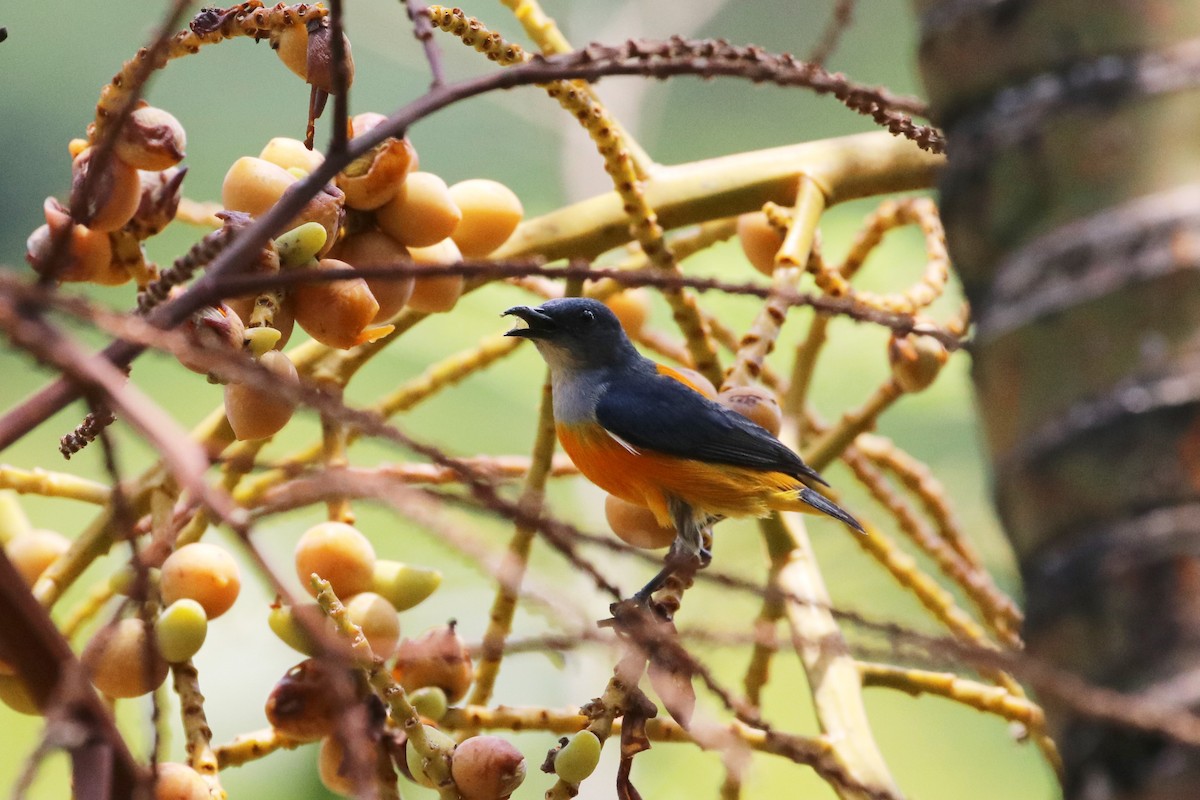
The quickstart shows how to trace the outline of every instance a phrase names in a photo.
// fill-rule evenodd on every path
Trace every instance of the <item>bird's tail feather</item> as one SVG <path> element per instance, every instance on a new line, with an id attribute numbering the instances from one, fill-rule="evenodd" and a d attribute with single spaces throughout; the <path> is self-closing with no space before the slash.
<path id="1" fill-rule="evenodd" d="M 800 501 L 814 509 L 844 523 L 860 533 L 866 533 L 861 524 L 852 516 L 839 506 L 818 492 L 806 487 L 798 490 L 797 495 Z"/>

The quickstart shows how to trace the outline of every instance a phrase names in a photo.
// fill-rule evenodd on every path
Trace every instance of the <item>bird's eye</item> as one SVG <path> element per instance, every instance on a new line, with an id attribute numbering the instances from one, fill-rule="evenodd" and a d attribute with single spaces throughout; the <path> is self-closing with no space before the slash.
<path id="1" fill-rule="evenodd" d="M 580 316 L 582 321 L 586 324 L 592 324 L 595 320 L 595 315 L 592 311 L 588 310 L 583 310 Z"/>

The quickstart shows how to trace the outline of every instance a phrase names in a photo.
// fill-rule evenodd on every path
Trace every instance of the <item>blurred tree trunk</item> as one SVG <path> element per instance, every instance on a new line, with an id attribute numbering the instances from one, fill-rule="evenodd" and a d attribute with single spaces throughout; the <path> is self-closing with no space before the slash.
<path id="1" fill-rule="evenodd" d="M 920 66 L 937 122 L 947 131 L 951 151 L 940 197 L 951 253 L 976 315 L 974 378 L 994 471 L 996 503 L 1021 564 L 1028 605 L 1026 635 L 1030 652 L 1102 684 L 1192 708 L 1200 706 L 1200 2 L 1155 0 L 914 0 L 921 26 Z M 1098 723 L 1063 707 L 1047 709 L 1066 758 L 1068 798 L 1200 798 L 1200 755 L 1158 738 Z"/>

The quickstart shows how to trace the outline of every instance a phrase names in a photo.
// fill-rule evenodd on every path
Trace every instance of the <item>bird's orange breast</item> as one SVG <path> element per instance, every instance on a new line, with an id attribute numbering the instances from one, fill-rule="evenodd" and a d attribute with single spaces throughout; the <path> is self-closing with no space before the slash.
<path id="1" fill-rule="evenodd" d="M 730 517 L 765 515 L 772 507 L 778 507 L 778 498 L 802 486 L 797 480 L 786 474 L 691 460 L 635 447 L 612 436 L 598 423 L 557 424 L 557 433 L 563 448 L 584 475 L 602 489 L 629 502 L 648 507 L 663 525 L 671 525 L 667 497 L 679 498 L 700 513 Z"/>

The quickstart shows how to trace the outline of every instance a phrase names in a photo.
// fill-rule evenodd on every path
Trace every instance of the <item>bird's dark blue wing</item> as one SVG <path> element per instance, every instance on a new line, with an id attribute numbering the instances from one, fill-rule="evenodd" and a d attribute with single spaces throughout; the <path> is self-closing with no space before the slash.
<path id="1" fill-rule="evenodd" d="M 676 380 L 665 375 L 644 372 L 634 375 L 622 374 L 620 380 L 607 384 L 596 405 L 597 421 L 608 431 L 634 447 L 694 460 L 780 472 L 825 483 L 816 472 L 809 467 L 791 450 L 767 431 L 739 414 L 712 401 Z"/>

